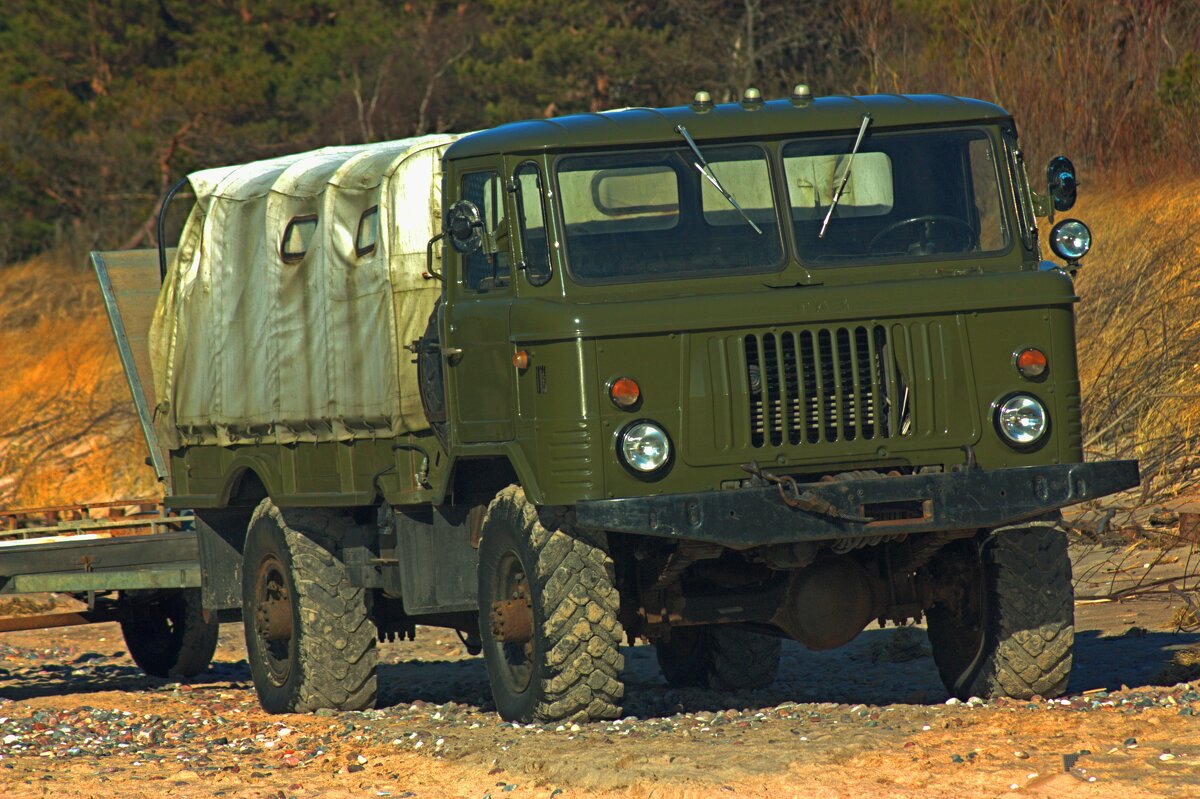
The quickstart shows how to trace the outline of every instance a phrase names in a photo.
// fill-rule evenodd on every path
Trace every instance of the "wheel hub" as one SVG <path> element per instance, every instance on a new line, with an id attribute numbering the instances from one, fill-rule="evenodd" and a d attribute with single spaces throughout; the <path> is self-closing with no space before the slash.
<path id="1" fill-rule="evenodd" d="M 532 640 L 533 618 L 531 603 L 522 585 L 511 599 L 493 601 L 490 616 L 493 636 L 496 640 L 506 643 L 527 643 Z"/>
<path id="2" fill-rule="evenodd" d="M 284 581 L 269 578 L 261 584 L 262 590 L 260 601 L 255 611 L 255 623 L 258 634 L 266 641 L 272 642 L 288 640 L 292 637 L 293 631 L 290 595 Z"/>
<path id="3" fill-rule="evenodd" d="M 292 599 L 285 574 L 285 566 L 276 557 L 268 556 L 261 563 L 256 573 L 255 588 L 255 607 L 251 610 L 255 635 L 270 680 L 277 685 L 283 685 L 291 674 L 292 646 L 294 633 Z"/>

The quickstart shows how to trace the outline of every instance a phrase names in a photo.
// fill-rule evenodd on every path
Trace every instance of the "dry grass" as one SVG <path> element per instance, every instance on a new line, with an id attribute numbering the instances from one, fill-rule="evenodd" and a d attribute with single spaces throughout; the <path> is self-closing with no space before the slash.
<path id="1" fill-rule="evenodd" d="M 1080 205 L 1071 212 L 1088 222 L 1097 241 L 1077 279 L 1079 360 L 1084 402 L 1085 448 L 1090 459 L 1133 457 L 1140 461 L 1144 478 L 1139 503 L 1157 502 L 1195 489 L 1200 476 L 1196 467 L 1200 453 L 1200 281 L 1200 179 L 1174 179 L 1151 185 L 1099 190 L 1089 185 L 1082 190 Z"/>
<path id="2" fill-rule="evenodd" d="M 93 274 L 80 266 L 64 264 L 62 259 L 48 255 L 0 272 L 0 432 L 0 507 L 22 507 L 96 501 L 157 494 L 153 473 L 144 465 L 145 451 Z"/>

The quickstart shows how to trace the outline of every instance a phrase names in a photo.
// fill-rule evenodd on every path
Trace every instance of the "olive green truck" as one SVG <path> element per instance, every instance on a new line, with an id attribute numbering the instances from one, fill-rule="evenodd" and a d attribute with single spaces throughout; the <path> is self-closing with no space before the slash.
<path id="1" fill-rule="evenodd" d="M 1136 462 L 1083 463 L 1071 279 L 1091 240 L 1082 222 L 1059 221 L 1047 242 L 1063 264 L 1043 260 L 1037 221 L 1074 203 L 1075 171 L 1064 157 L 1051 161 L 1046 184 L 1030 185 L 1011 115 L 991 103 L 946 96 L 818 97 L 801 84 L 790 98 L 715 104 L 703 91 L 687 107 L 630 109 L 508 124 L 481 132 L 336 148 L 189 175 L 194 205 L 175 250 L 134 254 L 163 278 L 148 336 L 150 366 L 140 390 L 144 428 L 171 507 L 195 509 L 202 584 L 172 638 L 182 659 L 197 640 L 211 653 L 211 626 L 241 610 L 254 685 L 266 710 L 361 709 L 375 704 L 377 641 L 411 638 L 420 624 L 455 628 L 470 652 L 483 651 L 498 714 L 520 722 L 612 718 L 621 712 L 624 643 L 652 642 L 668 684 L 728 690 L 762 687 L 775 679 L 783 637 L 820 651 L 846 644 L 870 624 L 924 622 L 945 687 L 955 696 L 1053 696 L 1065 691 L 1072 660 L 1074 593 L 1058 509 L 1136 486 Z"/>

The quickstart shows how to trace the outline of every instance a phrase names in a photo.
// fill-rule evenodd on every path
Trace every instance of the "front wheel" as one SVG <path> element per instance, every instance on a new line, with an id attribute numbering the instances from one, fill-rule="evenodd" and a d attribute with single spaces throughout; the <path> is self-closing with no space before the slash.
<path id="1" fill-rule="evenodd" d="M 619 676 L 624 664 L 619 648 L 625 633 L 618 619 L 619 597 L 614 584 L 614 570 L 603 533 L 575 529 L 570 511 L 534 507 L 520 487 L 514 485 L 500 491 L 490 504 L 484 522 L 479 554 L 479 598 L 481 639 L 492 692 L 500 716 L 506 720 L 525 722 L 582 721 L 619 718 L 624 688 Z"/>
<path id="2" fill-rule="evenodd" d="M 965 541 L 956 543 L 935 557 L 932 568 L 940 600 L 926 613 L 933 656 L 947 690 L 957 698 L 1005 696 L 1022 699 L 1058 696 L 1065 692 L 1071 670 L 1074 632 L 1072 575 L 1065 536 L 1054 522 L 1033 522 L 996 531 L 981 542 Z"/>

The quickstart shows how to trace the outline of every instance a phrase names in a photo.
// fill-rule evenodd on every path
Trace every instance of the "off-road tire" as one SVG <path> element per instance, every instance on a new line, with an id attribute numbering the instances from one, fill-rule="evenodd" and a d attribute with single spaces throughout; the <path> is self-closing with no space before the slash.
<path id="1" fill-rule="evenodd" d="M 480 632 L 493 695 L 499 715 L 506 720 L 525 722 L 587 721 L 620 717 L 624 686 L 619 676 L 625 663 L 619 648 L 625 635 L 618 618 L 619 596 L 614 583 L 614 568 L 604 533 L 575 529 L 573 511 L 561 508 L 538 508 L 528 501 L 521 487 L 513 485 L 501 490 L 489 505 L 483 526 L 479 555 Z M 490 614 L 506 564 L 520 568 L 526 581 L 532 615 L 532 636 L 528 644 L 507 644 L 494 638 Z"/>
<path id="2" fill-rule="evenodd" d="M 782 642 L 779 638 L 750 630 L 722 625 L 697 627 L 684 627 L 673 629 L 669 639 L 654 644 L 660 669 L 668 684 L 678 688 L 701 687 L 721 691 L 764 688 L 774 682 L 778 672 L 781 655 Z"/>
<path id="3" fill-rule="evenodd" d="M 334 553 L 334 544 L 352 522 L 343 515 L 329 510 L 279 509 L 268 498 L 256 508 L 249 524 L 243 567 L 243 616 L 248 656 L 255 687 L 264 710 L 274 713 L 306 712 L 318 709 L 359 710 L 374 707 L 377 689 L 376 628 L 371 615 L 369 591 L 351 584 L 346 566 Z M 260 567 L 264 565 L 286 594 L 291 616 L 291 636 L 284 641 L 268 642 L 255 626 L 261 585 Z"/>
<path id="4" fill-rule="evenodd" d="M 1060 696 L 1066 689 L 1071 670 L 1074 633 L 1072 574 L 1065 535 L 1054 521 L 1040 521 L 1001 529 L 979 540 L 959 542 L 939 555 L 931 566 L 946 579 L 969 579 L 959 601 L 936 604 L 926 613 L 933 656 L 947 690 L 957 698 L 1006 696 L 1020 699 Z"/>
<path id="5" fill-rule="evenodd" d="M 205 671 L 212 660 L 218 640 L 219 623 L 204 621 L 199 589 L 182 589 L 142 595 L 137 592 L 122 593 L 120 602 L 122 615 L 120 626 L 130 656 L 143 671 L 154 677 L 193 677 Z"/>

